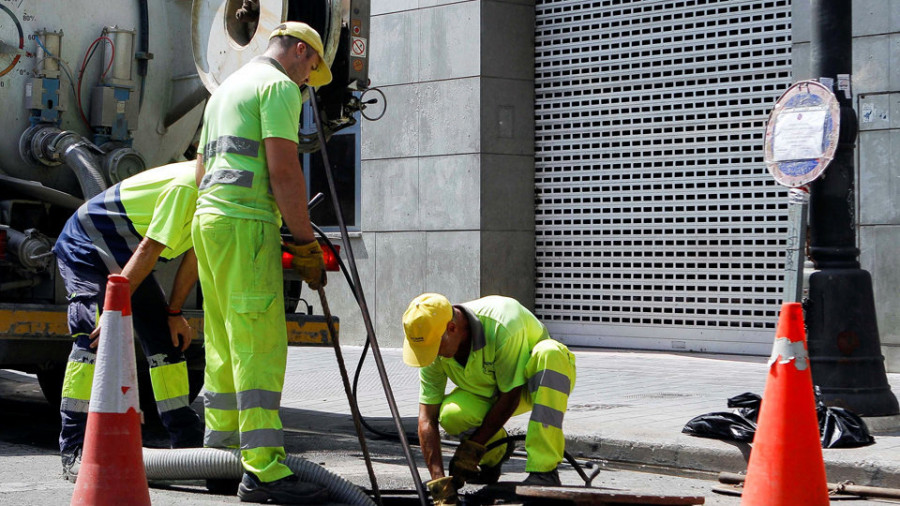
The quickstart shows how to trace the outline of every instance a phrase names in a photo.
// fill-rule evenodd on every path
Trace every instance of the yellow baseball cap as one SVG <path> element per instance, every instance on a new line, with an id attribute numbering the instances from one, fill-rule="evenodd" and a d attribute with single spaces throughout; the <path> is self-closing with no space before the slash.
<path id="1" fill-rule="evenodd" d="M 332 75 L 328 64 L 325 60 L 325 54 L 322 41 L 317 31 L 305 23 L 294 21 L 288 21 L 277 26 L 270 35 L 269 39 L 278 36 L 286 35 L 299 39 L 314 49 L 320 58 L 320 63 L 315 70 L 310 73 L 308 84 L 314 87 L 324 86 L 332 81 Z"/>
<path id="2" fill-rule="evenodd" d="M 412 300 L 403 316 L 403 324 L 405 336 L 403 350 L 403 361 L 408 365 L 416 367 L 424 367 L 430 365 L 437 357 L 441 342 L 441 338 L 453 316 L 453 309 L 448 299 L 442 295 L 433 293 L 424 293 Z"/>

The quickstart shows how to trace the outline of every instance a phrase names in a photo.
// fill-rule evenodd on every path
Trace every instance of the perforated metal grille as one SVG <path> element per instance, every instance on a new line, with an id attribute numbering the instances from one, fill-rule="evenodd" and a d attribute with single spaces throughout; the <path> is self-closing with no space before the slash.
<path id="1" fill-rule="evenodd" d="M 768 354 L 780 302 L 786 227 L 786 194 L 767 173 L 761 159 L 766 116 L 776 98 L 790 85 L 791 47 L 790 1 L 728 0 L 634 1 L 536 0 L 536 157 L 537 313 L 554 334 L 574 344 L 660 349 L 674 348 Z"/>

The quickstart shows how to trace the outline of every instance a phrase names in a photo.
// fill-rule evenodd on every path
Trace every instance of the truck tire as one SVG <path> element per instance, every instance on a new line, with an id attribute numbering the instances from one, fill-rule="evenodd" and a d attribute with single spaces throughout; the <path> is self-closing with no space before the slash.
<path id="1" fill-rule="evenodd" d="M 61 364 L 49 368 L 38 371 L 36 374 L 41 390 L 45 398 L 50 405 L 58 409 L 61 403 L 61 394 L 65 371 L 65 364 Z"/>

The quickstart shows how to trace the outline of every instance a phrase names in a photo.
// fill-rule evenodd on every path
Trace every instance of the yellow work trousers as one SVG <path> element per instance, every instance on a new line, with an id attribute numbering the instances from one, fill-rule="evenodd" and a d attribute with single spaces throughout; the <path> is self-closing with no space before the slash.
<path id="1" fill-rule="evenodd" d="M 546 472 L 555 469 L 562 460 L 565 448 L 565 440 L 562 427 L 568 399 L 576 380 L 575 356 L 562 344 L 550 338 L 536 343 L 526 367 L 526 381 L 519 404 L 512 417 L 531 411 L 525 442 L 527 455 L 526 472 Z M 479 427 L 496 399 L 476 395 L 457 387 L 443 399 L 438 422 L 449 435 L 458 435 Z M 484 466 L 491 466 L 499 462 L 506 448 L 502 445 L 485 454 L 480 464 Z M 506 436 L 506 429 L 501 429 L 488 441 L 487 445 Z"/>
<path id="2" fill-rule="evenodd" d="M 205 447 L 240 448 L 244 469 L 254 474 L 263 482 L 271 482 L 292 475 L 291 470 L 283 462 L 285 455 L 279 409 L 286 367 L 287 343 L 283 296 L 283 276 L 280 258 L 280 230 L 273 224 L 255 220 L 231 218 L 217 215 L 197 215 L 193 220 L 192 231 L 203 298 L 206 361 L 205 378 Z"/>

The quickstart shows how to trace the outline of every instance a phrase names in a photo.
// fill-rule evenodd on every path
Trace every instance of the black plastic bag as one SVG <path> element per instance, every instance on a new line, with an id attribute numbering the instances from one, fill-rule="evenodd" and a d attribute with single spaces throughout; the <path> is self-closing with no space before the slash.
<path id="1" fill-rule="evenodd" d="M 828 407 L 822 402 L 819 386 L 814 387 L 819 428 L 823 448 L 850 448 L 866 446 L 874 443 L 874 439 L 870 434 L 864 421 L 856 414 L 839 407 Z"/>
<path id="2" fill-rule="evenodd" d="M 740 442 L 752 442 L 756 429 L 756 424 L 739 414 L 731 412 L 716 412 L 698 416 L 687 422 L 682 431 L 693 436 L 711 438 L 723 440 L 732 440 Z"/>
<path id="3" fill-rule="evenodd" d="M 716 412 L 698 416 L 687 422 L 682 431 L 693 436 L 752 443 L 756 428 L 756 422 L 761 402 L 760 395 L 747 392 L 728 399 L 727 404 L 729 408 L 736 408 L 736 412 Z M 815 387 L 816 407 L 822 448 L 850 448 L 864 446 L 874 443 L 874 439 L 870 434 L 863 420 L 855 414 L 842 408 L 825 406 L 820 397 L 819 387 Z"/>
<path id="4" fill-rule="evenodd" d="M 738 408 L 738 413 L 747 419 L 755 423 L 757 420 L 758 413 L 761 403 L 761 397 L 760 395 L 748 392 L 732 397 L 727 400 L 727 406 L 730 408 Z"/>

